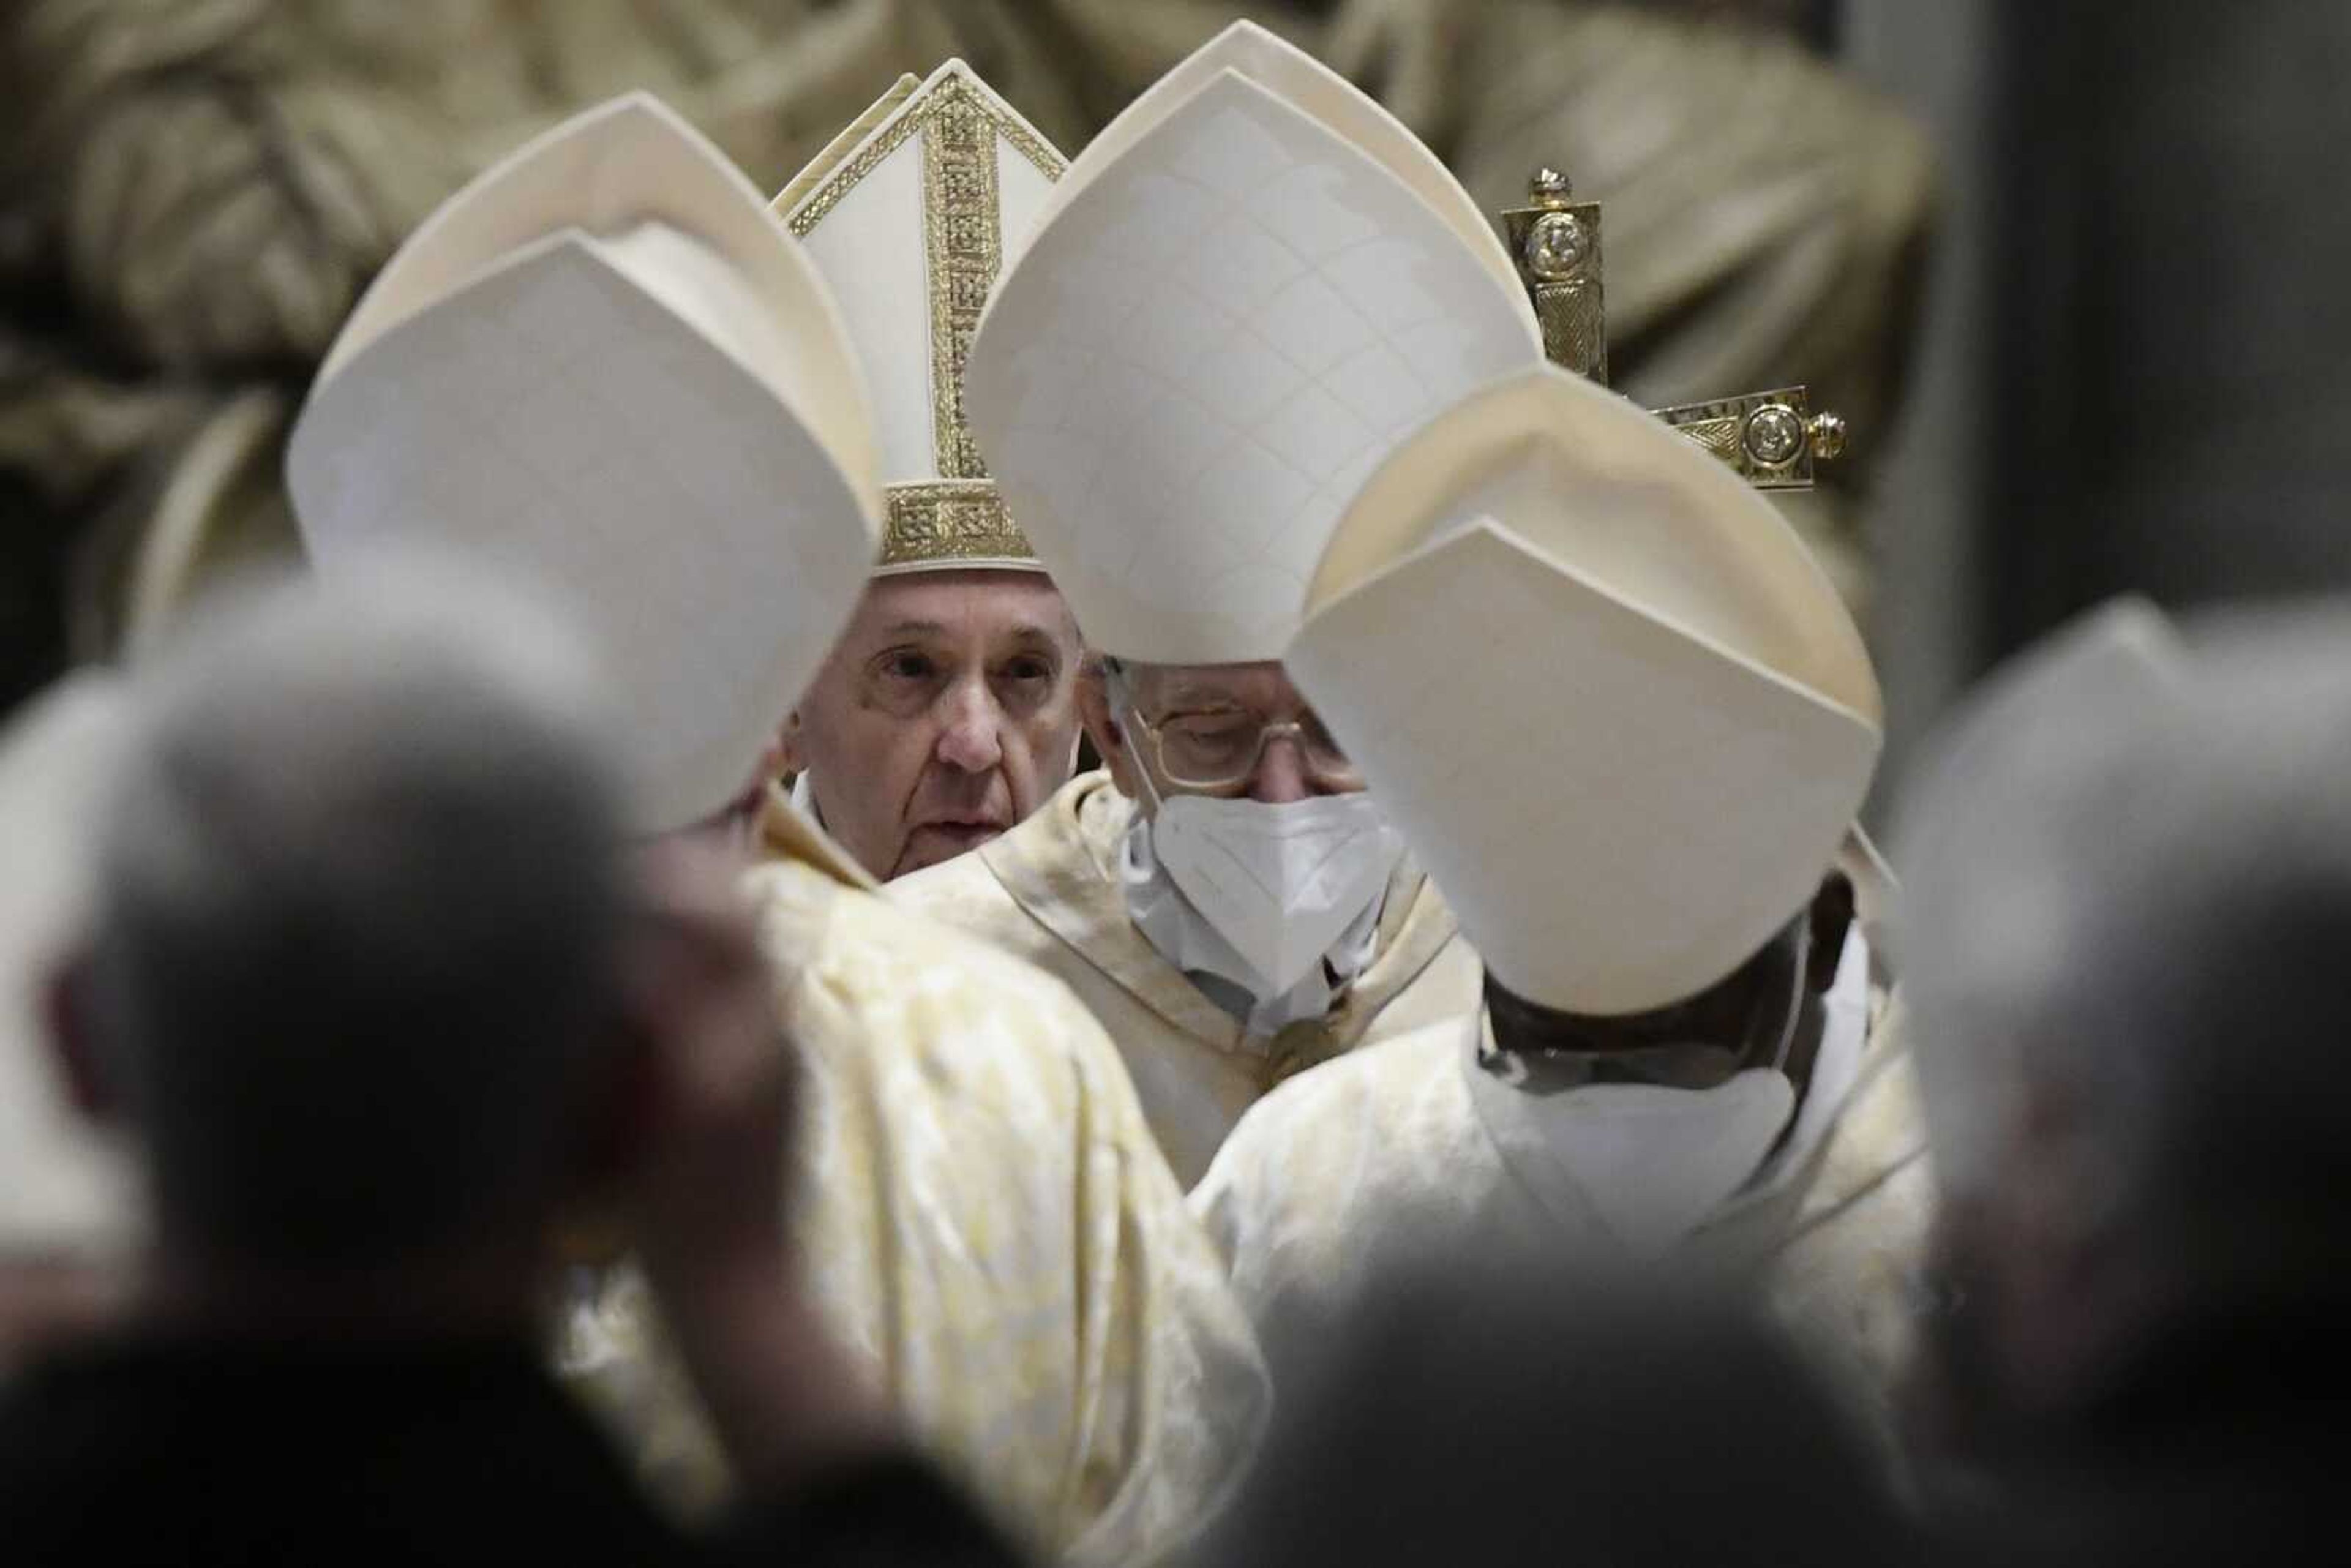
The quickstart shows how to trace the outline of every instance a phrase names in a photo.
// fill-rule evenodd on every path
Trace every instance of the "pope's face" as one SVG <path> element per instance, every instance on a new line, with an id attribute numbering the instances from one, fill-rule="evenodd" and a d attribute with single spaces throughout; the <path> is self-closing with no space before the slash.
<path id="1" fill-rule="evenodd" d="M 1191 666 L 1127 664 L 1123 673 L 1132 711 L 1113 712 L 1105 678 L 1099 671 L 1089 672 L 1081 696 L 1087 728 L 1120 789 L 1151 814 L 1154 797 L 1192 794 L 1245 798 L 1273 804 L 1361 790 L 1363 785 L 1279 662 Z M 1150 789 L 1141 789 L 1137 770 L 1147 774 Z"/>
<path id="2" fill-rule="evenodd" d="M 809 772 L 819 816 L 828 831 L 875 876 L 885 880 L 960 854 L 1018 823 L 1067 780 L 1073 768 L 1078 730 L 1075 684 L 1080 651 L 1075 623 L 1049 578 L 1035 572 L 976 570 L 914 573 L 876 580 L 787 728 L 787 764 Z"/>

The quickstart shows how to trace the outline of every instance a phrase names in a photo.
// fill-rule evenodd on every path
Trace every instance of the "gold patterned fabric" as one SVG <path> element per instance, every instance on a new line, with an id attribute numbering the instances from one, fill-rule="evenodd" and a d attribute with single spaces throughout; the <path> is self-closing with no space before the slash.
<path id="1" fill-rule="evenodd" d="M 1560 1191 L 1561 1166 L 1538 1159 L 1498 1116 L 1541 1116 L 1541 1100 L 1509 1089 L 1481 1093 L 1472 1019 L 1449 1020 L 1350 1055 L 1272 1093 L 1243 1120 L 1193 1196 L 1194 1207 L 1226 1256 L 1237 1290 L 1272 1349 L 1311 1341 L 1364 1305 L 1379 1273 L 1430 1242 L 1621 1266 L 1626 1259 L 1583 1195 Z M 1899 1036 L 1899 1012 L 1881 1000 L 1874 1009 L 1859 1071 L 1826 1134 L 1785 1185 L 1756 1202 L 1750 1193 L 1728 1201 L 1669 1257 L 1761 1274 L 1772 1312 L 1836 1373 L 1838 1385 L 1894 1448 L 1890 1400 L 1912 1350 L 1916 1323 L 1912 1281 L 1934 1208 L 1910 1061 Z"/>
<path id="2" fill-rule="evenodd" d="M 888 486 L 885 494 L 887 510 L 883 548 L 877 572 L 924 566 L 1036 564 L 1033 548 L 1013 522 L 992 480 L 979 479 Z"/>
<path id="3" fill-rule="evenodd" d="M 777 799 L 769 807 L 767 860 L 747 877 L 778 977 L 783 1026 L 808 1062 L 797 1233 L 811 1292 L 837 1333 L 877 1375 L 914 1432 L 1020 1534 L 1052 1554 L 1081 1562 L 1147 1563 L 1206 1521 L 1253 1449 L 1268 1397 L 1252 1333 L 1155 1146 L 1114 1052 L 1090 1016 L 1057 983 L 1018 961 L 883 903 L 844 855 Z M 622 1269 L 584 1294 L 569 1314 L 560 1360 L 592 1403 L 618 1420 L 656 1480 L 705 1502 L 721 1488 L 717 1456 L 664 1352 L 642 1284 Z"/>
<path id="4" fill-rule="evenodd" d="M 1253 1036 L 1165 958 L 1133 924 L 1115 868 L 1134 807 L 1099 769 L 1075 778 L 1026 821 L 977 851 L 891 883 L 887 894 L 897 904 L 1014 953 L 1062 981 L 1092 1011 L 1124 1059 L 1153 1131 L 1181 1181 L 1196 1181 L 1242 1113 L 1275 1084 L 1334 1056 L 1476 1007 L 1479 968 L 1434 885 L 1407 862 L 1390 883 L 1373 960 L 1350 984 L 1324 1020 L 1289 1027 L 1271 1038 Z"/>

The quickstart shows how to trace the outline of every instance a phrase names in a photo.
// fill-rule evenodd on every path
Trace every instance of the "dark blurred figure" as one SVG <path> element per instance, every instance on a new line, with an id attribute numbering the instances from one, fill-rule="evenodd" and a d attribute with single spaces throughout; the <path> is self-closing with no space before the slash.
<path id="1" fill-rule="evenodd" d="M 1834 1564 L 1889 1568 L 1917 1558 L 1909 1527 L 1881 1487 L 1883 1466 L 1794 1349 L 1750 1311 L 1689 1281 L 1610 1287 L 1586 1269 L 1558 1274 L 1537 1260 L 1432 1257 L 1393 1281 L 1334 1347 L 1276 1372 L 1287 1393 L 1263 1458 L 1234 1511 L 1196 1562 L 1222 1568 L 1381 1568 L 1384 1565 L 1595 1563 L 1615 1568 Z"/>
<path id="2" fill-rule="evenodd" d="M 119 1149 L 107 1145 L 68 1107 L 47 1044 L 41 1001 L 49 970 L 87 923 L 96 802 L 117 769 L 116 754 L 125 727 L 119 683 L 94 672 L 58 684 L 0 725 L 0 1382 L 6 1381 L 11 1363 L 54 1333 L 71 1332 L 106 1316 L 120 1275 L 120 1261 L 133 1245 L 131 1185 Z"/>
<path id="3" fill-rule="evenodd" d="M 2302 1562 L 2337 1531 L 2341 1435 L 2351 1382 L 2344 1324 L 2351 1315 L 2351 1068 L 2340 1043 L 2351 931 L 2351 608 L 2278 614 L 2180 637 L 2145 606 L 2122 606 L 2074 628 L 2007 674 L 1966 714 L 1907 810 L 1905 936 L 1927 1115 L 1947 1204 L 1938 1252 L 1945 1295 L 1929 1427 L 1949 1465 L 1940 1472 L 1970 1556 L 2098 1562 Z"/>
<path id="4" fill-rule="evenodd" d="M 586 664 L 528 605 L 427 577 L 358 597 L 296 588 L 233 604 L 168 666 L 134 685 L 133 730 L 104 822 L 89 939 L 57 984 L 54 1027 L 80 1103 L 129 1120 L 147 1153 L 152 1244 L 125 1324 L 36 1360 L 0 1402 L 0 1537 L 10 1563 L 699 1562 L 738 1552 L 768 1563 L 997 1561 L 986 1529 L 894 1441 L 808 1317 L 775 1219 L 792 1103 L 764 970 L 725 870 L 680 848 L 627 852 Z M 751 1498 L 723 1540 L 688 1541 L 638 1498 L 628 1472 L 541 1370 L 535 1321 L 548 1235 L 578 1199 L 619 1189 L 637 1208 L 650 1271 Z"/>

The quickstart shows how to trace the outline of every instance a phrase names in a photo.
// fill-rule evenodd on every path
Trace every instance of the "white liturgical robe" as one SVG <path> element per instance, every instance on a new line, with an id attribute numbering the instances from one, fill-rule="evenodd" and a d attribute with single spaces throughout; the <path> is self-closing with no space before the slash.
<path id="1" fill-rule="evenodd" d="M 1480 967 L 1434 886 L 1408 861 L 1389 882 L 1371 959 L 1340 992 L 1324 1018 L 1289 1026 L 1272 1036 L 1254 1035 L 1158 950 L 1134 923 L 1117 867 L 1135 805 L 1099 769 L 1075 778 L 1027 821 L 977 851 L 889 883 L 893 901 L 1021 956 L 1065 983 L 1095 1015 L 1123 1057 L 1151 1127 L 1180 1181 L 1196 1181 L 1241 1114 L 1270 1088 L 1305 1066 L 1475 1009 L 1480 994 Z"/>
<path id="2" fill-rule="evenodd" d="M 829 1322 L 880 1380 L 915 1434 L 1017 1531 L 1045 1550 L 1081 1562 L 1148 1562 L 1206 1521 L 1250 1456 L 1267 1409 L 1267 1388 L 1252 1331 L 1153 1141 L 1116 1055 L 1092 1019 L 1060 985 L 1019 962 L 886 904 L 841 852 L 775 799 L 763 826 L 768 859 L 747 879 L 778 981 L 781 1024 L 807 1061 L 796 1217 L 809 1286 Z M 569 1316 L 562 1355 L 567 1371 L 624 1429 L 656 1480 L 706 1501 L 719 1479 L 716 1451 L 652 1320 L 647 1292 L 632 1270 L 620 1270 Z"/>
<path id="3" fill-rule="evenodd" d="M 1540 1250 L 1545 1257 L 1614 1266 L 1674 1256 L 1765 1270 L 1772 1308 L 1845 1378 L 1857 1405 L 1883 1423 L 1883 1396 L 1910 1347 L 1912 1279 L 1933 1204 L 1909 1062 L 1896 1032 L 1900 1009 L 1870 988 L 1864 939 L 1854 932 L 1828 997 L 1806 1008 L 1802 1027 L 1820 1031 L 1812 1074 L 1800 1100 L 1774 1070 L 1750 1070 L 1708 1092 L 1606 1084 L 1539 1096 L 1503 1082 L 1480 1055 L 1490 1036 L 1482 1009 L 1352 1054 L 1282 1086 L 1245 1116 L 1193 1195 L 1193 1206 L 1227 1256 L 1234 1283 L 1270 1347 L 1309 1342 L 1345 1322 L 1375 1274 L 1428 1245 Z"/>

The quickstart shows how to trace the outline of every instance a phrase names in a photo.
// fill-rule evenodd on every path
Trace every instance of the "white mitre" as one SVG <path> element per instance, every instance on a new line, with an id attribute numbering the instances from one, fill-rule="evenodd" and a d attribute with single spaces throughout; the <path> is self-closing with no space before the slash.
<path id="1" fill-rule="evenodd" d="M 888 517 L 878 575 L 954 569 L 1041 570 L 990 478 L 965 418 L 962 385 L 966 355 L 1009 244 L 1033 223 L 1068 162 L 1052 145 L 960 60 L 949 60 L 924 81 L 907 75 L 847 128 L 775 198 L 773 209 L 801 241 L 839 306 L 873 399 Z"/>
<path id="2" fill-rule="evenodd" d="M 0 823 L 5 823 L 5 852 L 0 856 L 0 1258 L 107 1249 L 128 1239 L 136 1219 L 129 1164 L 123 1152 L 77 1124 L 51 1064 L 41 997 L 54 966 L 63 962 L 92 911 L 95 841 L 106 789 L 117 772 L 131 731 L 121 692 L 104 675 L 75 675 L 34 701 L 0 731 Z"/>
<path id="3" fill-rule="evenodd" d="M 1261 28 L 1240 22 L 1179 65 L 1113 120 L 1069 168 L 997 287 L 965 368 L 969 415 L 998 485 L 1094 645 L 1128 659 L 1214 664 L 1279 658 L 1297 626 L 1309 574 L 1345 503 L 1396 442 L 1473 388 L 1541 361 L 1541 339 L 1509 258 L 1474 201 L 1404 126 L 1342 78 Z"/>
<path id="4" fill-rule="evenodd" d="M 1826 578 L 1782 517 L 1719 462 L 1620 397 L 1548 366 L 1479 392 L 1445 413 L 1395 452 L 1348 510 L 1313 578 L 1307 624 L 1286 655 L 1290 667 L 1457 912 L 1464 934 L 1503 985 L 1542 1006 L 1590 1015 L 1632 1014 L 1685 998 L 1728 976 L 1810 902 L 1864 798 L 1881 744 L 1881 697 L 1862 639 Z"/>
<path id="5" fill-rule="evenodd" d="M 877 451 L 861 370 L 824 286 L 758 191 L 705 139 L 658 100 L 634 94 L 586 111 L 531 142 L 448 199 L 392 259 L 343 327 L 292 434 L 288 484 L 308 550 L 321 572 L 350 577 L 377 572 L 391 549 L 436 552 L 517 580 L 570 616 L 601 656 L 638 778 L 641 827 L 658 831 L 702 820 L 735 798 L 851 614 L 878 545 L 882 505 Z"/>

